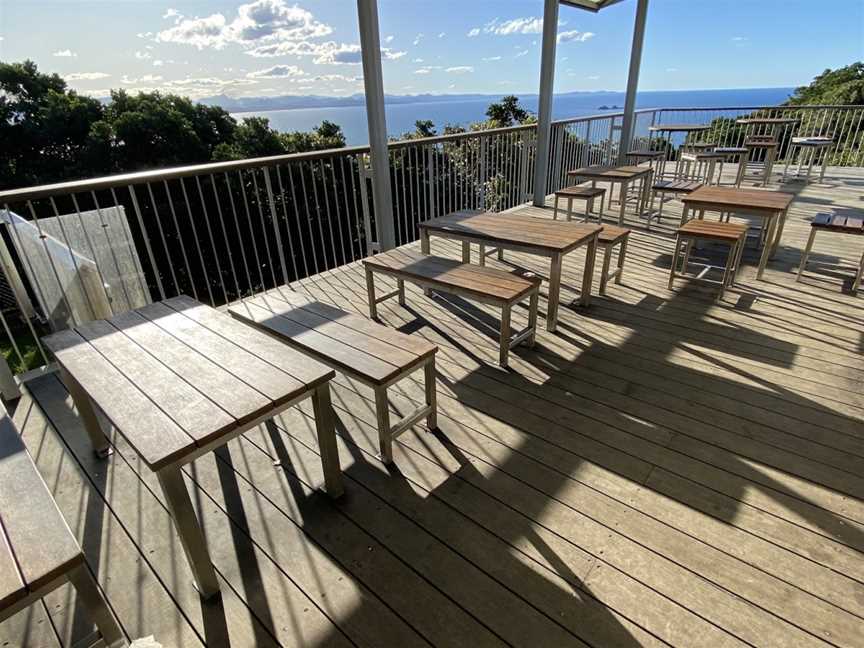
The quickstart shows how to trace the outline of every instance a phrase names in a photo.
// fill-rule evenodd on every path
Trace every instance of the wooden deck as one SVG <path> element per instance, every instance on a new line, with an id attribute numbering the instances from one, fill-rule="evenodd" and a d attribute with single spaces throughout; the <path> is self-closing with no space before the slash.
<path id="1" fill-rule="evenodd" d="M 665 287 L 680 203 L 667 203 L 664 222 L 649 233 L 634 219 L 623 286 L 613 285 L 587 309 L 563 307 L 556 335 L 539 328 L 537 348 L 513 350 L 510 372 L 498 368 L 494 312 L 459 299 L 429 299 L 409 286 L 407 309 L 391 301 L 379 305 L 382 321 L 438 344 L 439 434 L 417 427 L 394 443 L 395 468 L 389 472 L 377 459 L 376 420 L 371 390 L 337 375 L 334 390 L 347 495 L 335 504 L 317 490 L 323 483 L 309 404 L 195 462 L 186 474 L 225 593 L 220 604 L 201 606 L 154 477 L 119 438 L 109 463 L 96 463 L 67 393 L 53 374 L 31 380 L 14 418 L 128 635 L 153 636 L 164 646 L 553 646 L 864 646 L 864 299 L 844 293 L 864 242 L 861 238 L 818 236 L 812 260 L 847 265 L 793 282 L 813 213 L 827 209 L 861 211 L 864 170 L 829 169 L 826 185 L 785 185 L 797 195 L 780 250 L 761 282 L 754 281 L 756 251 L 748 248 L 740 284 L 717 305 L 710 287 Z M 0 626 L 0 646 L 55 646 L 85 634 L 87 623 L 68 590 L 63 590 Z M 367 313 L 362 267 L 356 263 L 297 283 L 297 289 L 346 309 Z M 398 411 L 408 412 L 423 399 L 422 373 L 395 390 Z M 583 251 L 565 258 L 562 304 L 577 294 Z M 544 260 L 508 252 L 507 261 L 546 274 Z M 458 244 L 433 239 L 432 252 L 458 258 Z M 551 209 L 522 208 L 525 216 L 551 217 Z"/>

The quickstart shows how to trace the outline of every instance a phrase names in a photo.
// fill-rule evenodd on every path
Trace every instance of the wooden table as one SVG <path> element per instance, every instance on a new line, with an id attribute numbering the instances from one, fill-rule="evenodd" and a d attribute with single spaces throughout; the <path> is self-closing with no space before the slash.
<path id="1" fill-rule="evenodd" d="M 742 125 L 746 126 L 745 132 L 749 132 L 752 127 L 765 126 L 770 126 L 770 134 L 776 141 L 779 129 L 799 121 L 795 118 L 773 117 L 775 118 L 761 117 L 748 117 L 746 118 L 740 118 L 736 120 L 736 124 Z"/>
<path id="2" fill-rule="evenodd" d="M 631 183 L 640 182 L 639 197 L 637 201 L 637 216 L 641 216 L 646 208 L 653 177 L 653 169 L 649 167 L 635 166 L 631 165 L 610 167 L 610 166 L 595 165 L 595 166 L 584 167 L 568 171 L 567 175 L 577 183 L 583 180 L 590 180 L 594 188 L 597 182 L 610 182 L 609 203 L 611 207 L 612 193 L 612 186 L 616 183 L 620 184 L 619 196 L 620 206 L 618 225 L 622 227 L 624 220 L 628 185 Z"/>
<path id="3" fill-rule="evenodd" d="M 563 222 L 503 213 L 486 213 L 474 210 L 465 210 L 419 223 L 421 242 L 421 251 L 425 254 L 430 254 L 430 236 L 462 241 L 462 262 L 470 263 L 470 243 L 478 243 L 481 247 L 481 263 L 484 259 L 483 247 L 488 246 L 504 250 L 520 251 L 550 258 L 550 264 L 547 318 L 547 330 L 552 332 L 556 330 L 563 256 L 584 245 L 588 246 L 586 255 L 580 299 L 581 304 L 587 306 L 590 302 L 590 296 L 598 237 L 602 227 L 583 223 Z"/>
<path id="4" fill-rule="evenodd" d="M 698 217 L 702 218 L 705 211 L 716 211 L 722 214 L 741 213 L 759 216 L 767 220 L 767 233 L 757 273 L 757 279 L 761 279 L 769 258 L 773 256 L 781 239 L 788 209 L 794 199 L 794 194 L 758 189 L 744 189 L 732 187 L 704 186 L 681 198 L 684 205 L 682 217 L 682 226 L 688 219 L 688 214 L 691 209 L 698 212 Z"/>
<path id="5" fill-rule="evenodd" d="M 187 297 L 177 297 L 103 320 L 92 321 L 43 338 L 46 346 L 54 353 L 63 379 L 98 455 L 105 458 L 110 452 L 109 443 L 96 416 L 96 406 L 157 477 L 202 598 L 211 598 L 219 593 L 218 580 L 183 479 L 182 467 L 308 397 L 312 397 L 327 492 L 333 497 L 343 493 L 328 385 L 335 371 L 255 329 Z"/>
<path id="6" fill-rule="evenodd" d="M 672 145 L 671 136 L 675 133 L 683 133 L 688 134 L 692 132 L 703 132 L 708 130 L 710 126 L 702 124 L 682 123 L 672 123 L 668 124 L 658 124 L 649 127 L 649 137 L 655 133 L 659 135 L 668 134 L 667 143 L 671 151 Z M 673 174 L 674 178 L 678 178 L 680 155 Z M 664 161 L 664 167 L 658 179 L 662 179 L 666 177 L 665 160 Z M 650 138 L 649 140 L 649 149 L 650 147 Z M 666 159 L 669 159 L 667 154 Z"/>

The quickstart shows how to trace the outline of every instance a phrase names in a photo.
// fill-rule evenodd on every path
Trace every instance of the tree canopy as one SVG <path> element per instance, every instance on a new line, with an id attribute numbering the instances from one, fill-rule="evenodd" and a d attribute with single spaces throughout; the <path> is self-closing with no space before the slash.
<path id="1" fill-rule="evenodd" d="M 827 69 L 819 75 L 807 86 L 798 87 L 791 98 L 787 101 L 787 105 L 864 105 L 864 63 L 857 62 L 836 70 Z"/>
<path id="2" fill-rule="evenodd" d="M 291 153 L 345 146 L 345 140 L 339 125 L 325 121 L 311 132 L 282 133 L 271 128 L 266 118 L 254 117 L 238 122 L 221 107 L 199 104 L 185 97 L 157 92 L 133 94 L 121 90 L 113 91 L 107 103 L 76 93 L 59 75 L 40 73 L 35 63 L 27 61 L 20 63 L 0 63 L 0 139 L 5 153 L 0 160 L 0 188 L 5 189 L 149 168 Z"/>

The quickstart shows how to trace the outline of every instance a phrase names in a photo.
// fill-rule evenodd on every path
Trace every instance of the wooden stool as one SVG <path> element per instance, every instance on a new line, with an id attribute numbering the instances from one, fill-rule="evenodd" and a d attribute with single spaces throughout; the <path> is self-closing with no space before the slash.
<path id="1" fill-rule="evenodd" d="M 805 183 L 809 183 L 812 170 L 817 157 L 821 154 L 821 170 L 819 174 L 819 182 L 823 182 L 826 167 L 831 156 L 834 144 L 834 137 L 818 137 L 793 137 L 786 156 L 786 163 L 783 173 L 783 178 L 785 182 L 791 162 L 795 157 L 796 165 L 795 179 L 800 178 L 801 162 L 800 158 L 802 154 L 806 157 L 809 152 L 809 161 L 807 168 Z"/>
<path id="2" fill-rule="evenodd" d="M 723 156 L 723 160 L 720 165 L 720 170 L 718 176 L 718 185 L 721 184 L 720 180 L 722 177 L 723 164 L 727 162 L 732 163 L 737 163 L 738 165 L 734 186 L 740 187 L 746 168 L 746 157 L 750 150 L 745 147 L 720 147 L 714 149 L 714 152 Z"/>
<path id="3" fill-rule="evenodd" d="M 699 182 L 684 180 L 662 180 L 652 185 L 652 193 L 650 201 L 652 213 L 656 195 L 660 194 L 660 203 L 659 210 L 656 217 L 659 223 L 662 217 L 663 206 L 666 193 L 671 193 L 677 195 L 685 195 L 694 191 L 703 185 Z M 652 217 L 650 213 L 646 227 L 649 231 Z"/>
<path id="4" fill-rule="evenodd" d="M 761 181 L 762 186 L 769 184 L 773 166 L 777 153 L 778 143 L 772 136 L 755 136 L 745 141 L 744 147 L 748 149 L 748 154 L 745 160 L 745 170 L 741 180 L 749 167 L 754 161 L 754 157 L 757 156 L 759 151 L 764 151 L 764 155 L 763 166 L 760 173 L 757 173 L 754 178 Z"/>
<path id="5" fill-rule="evenodd" d="M 572 204 L 574 199 L 580 199 L 585 200 L 585 222 L 589 221 L 594 207 L 594 201 L 599 195 L 600 199 L 600 209 L 597 213 L 597 217 L 598 223 L 602 221 L 603 205 L 606 189 L 584 185 L 577 185 L 563 188 L 555 192 L 553 219 L 557 220 L 558 212 L 559 199 L 563 198 L 567 198 L 567 221 L 572 221 Z"/>
<path id="6" fill-rule="evenodd" d="M 709 151 L 689 151 L 681 154 L 681 166 L 680 179 L 701 182 L 707 185 L 714 184 L 714 174 L 717 163 L 722 164 L 725 158 L 724 155 Z"/>
<path id="7" fill-rule="evenodd" d="M 614 279 L 615 284 L 620 284 L 623 273 L 623 269 L 625 261 L 627 244 L 630 232 L 629 229 L 614 226 L 604 225 L 604 226 L 598 237 L 598 243 L 603 250 L 604 254 L 599 291 L 599 294 L 605 294 L 607 284 L 610 279 Z M 617 266 L 615 270 L 610 273 L 609 270 L 611 258 L 615 246 L 619 246 Z"/>
<path id="8" fill-rule="evenodd" d="M 796 277 L 796 282 L 799 281 L 806 266 L 815 238 L 817 231 L 821 230 L 843 234 L 864 235 L 864 218 L 849 217 L 835 214 L 819 213 L 811 223 L 811 230 Z M 861 261 L 852 285 L 852 293 L 856 295 L 860 288 L 864 274 L 864 254 L 862 254 Z"/>
<path id="9" fill-rule="evenodd" d="M 627 164 L 631 164 L 637 166 L 646 161 L 654 172 L 654 177 L 660 177 L 665 166 L 666 158 L 666 151 L 644 149 L 637 149 L 626 152 Z"/>
<path id="10" fill-rule="evenodd" d="M 720 289 L 717 299 L 722 300 L 725 288 L 733 286 L 740 264 L 741 258 L 746 240 L 747 226 L 742 224 L 734 223 L 727 223 L 695 219 L 689 221 L 677 230 L 677 237 L 671 265 L 668 287 L 671 291 L 675 277 L 685 278 L 690 254 L 693 244 L 698 240 L 711 240 L 729 245 L 729 251 L 722 281 L 709 280 L 704 278 L 704 272 L 697 276 L 688 278 L 719 285 Z M 684 247 L 683 263 L 681 273 L 677 272 L 678 259 Z"/>

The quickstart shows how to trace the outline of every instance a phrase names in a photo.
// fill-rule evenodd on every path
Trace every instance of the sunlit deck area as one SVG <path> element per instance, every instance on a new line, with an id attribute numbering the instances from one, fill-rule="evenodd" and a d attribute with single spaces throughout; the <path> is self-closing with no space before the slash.
<path id="1" fill-rule="evenodd" d="M 648 230 L 629 213 L 631 236 L 622 285 L 613 284 L 587 308 L 563 306 L 554 335 L 540 325 L 535 349 L 514 348 L 507 371 L 497 366 L 496 312 L 460 299 L 431 297 L 408 285 L 407 308 L 391 300 L 379 305 L 380 321 L 438 345 L 439 433 L 417 426 L 394 443 L 395 467 L 389 469 L 377 459 L 376 416 L 371 391 L 338 373 L 332 385 L 346 495 L 334 502 L 318 491 L 323 481 L 309 402 L 184 469 L 222 586 L 222 602 L 201 604 L 155 477 L 116 433 L 112 460 L 97 461 L 62 383 L 53 372 L 30 380 L 13 418 L 126 632 L 133 638 L 151 635 L 164 646 L 565 646 L 861 646 L 864 626 L 864 307 L 847 289 L 862 252 L 854 237 L 819 238 L 811 259 L 817 263 L 798 284 L 794 277 L 814 213 L 860 209 L 864 169 L 829 168 L 824 184 L 781 184 L 796 194 L 780 248 L 761 282 L 754 280 L 756 250 L 748 247 L 740 283 L 716 303 L 714 290 L 678 282 L 673 292 L 666 287 L 681 202 L 666 203 L 663 222 Z M 68 586 L 0 625 L 0 646 L 53 646 L 74 640 L 91 629 Z M 293 288 L 350 311 L 368 315 L 363 267 L 357 262 L 294 283 Z M 578 296 L 584 250 L 565 258 L 561 306 Z M 419 376 L 394 388 L 394 405 L 403 415 L 423 399 Z M 490 266 L 549 272 L 543 259 L 508 251 L 504 264 L 490 255 Z M 435 254 L 459 258 L 459 243 L 432 239 Z M 524 217 L 552 218 L 548 208 L 517 207 Z M 712 256 L 711 247 L 694 252 L 694 260 Z M 539 312 L 545 313 L 545 281 Z"/>

